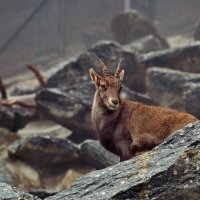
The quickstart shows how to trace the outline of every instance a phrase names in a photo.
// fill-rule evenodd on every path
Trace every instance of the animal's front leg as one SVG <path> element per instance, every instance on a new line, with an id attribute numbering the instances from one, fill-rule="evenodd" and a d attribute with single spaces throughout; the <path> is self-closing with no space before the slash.
<path id="1" fill-rule="evenodd" d="M 129 142 L 125 140 L 120 140 L 122 141 L 118 141 L 115 145 L 116 151 L 117 149 L 118 154 L 120 157 L 120 162 L 130 159 L 132 156 L 132 151 L 131 146 Z"/>

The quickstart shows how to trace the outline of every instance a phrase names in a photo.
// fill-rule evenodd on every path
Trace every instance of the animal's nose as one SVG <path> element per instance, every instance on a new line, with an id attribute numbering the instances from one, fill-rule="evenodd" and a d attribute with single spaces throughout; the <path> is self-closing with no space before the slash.
<path id="1" fill-rule="evenodd" d="M 118 99 L 114 99 L 113 101 L 112 99 L 112 103 L 116 105 L 120 102 L 119 101 Z"/>

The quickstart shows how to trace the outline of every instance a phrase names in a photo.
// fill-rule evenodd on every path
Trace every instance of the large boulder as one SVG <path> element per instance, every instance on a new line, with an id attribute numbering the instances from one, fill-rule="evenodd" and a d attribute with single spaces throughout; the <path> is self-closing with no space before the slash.
<path id="1" fill-rule="evenodd" d="M 67 164 L 69 165 L 70 163 L 75 162 L 78 160 L 78 147 L 67 139 L 62 139 L 50 137 L 50 138 L 46 137 L 42 137 L 36 136 L 34 137 L 27 137 L 23 139 L 17 141 L 11 144 L 8 149 L 8 153 L 9 157 L 14 158 L 16 158 L 25 161 L 31 165 L 32 165 L 39 168 L 43 166 L 50 168 L 61 166 Z"/>
<path id="2" fill-rule="evenodd" d="M 31 113 L 27 110 L 25 108 L 19 107 L 14 108 L 5 106 L 1 104 L 0 105 L 0 127 L 3 127 L 15 132 L 19 129 L 23 128 L 33 117 Z"/>
<path id="3" fill-rule="evenodd" d="M 17 188 L 12 186 L 5 183 L 0 183 L 0 192 L 1 190 L 0 196 L 0 200 L 12 200 L 10 199 L 15 200 L 38 200 L 41 199 L 36 196 L 34 196 Z"/>
<path id="4" fill-rule="evenodd" d="M 147 53 L 153 51 L 157 51 L 162 50 L 167 48 L 164 46 L 163 45 L 159 39 L 152 35 L 148 35 L 146 36 L 141 38 L 134 41 L 123 46 L 123 48 L 124 48 L 129 51 L 140 53 Z"/>
<path id="5" fill-rule="evenodd" d="M 160 68 L 152 67 L 154 68 L 149 68 L 147 71 L 147 77 L 146 82 L 148 94 L 153 98 L 158 100 L 161 104 L 161 105 L 174 108 L 180 110 L 180 111 L 184 111 L 192 114 L 199 118 L 200 116 L 200 104 L 199 106 L 200 98 L 199 94 L 200 88 L 200 74 L 188 73 L 170 69 L 164 68 Z"/>
<path id="6" fill-rule="evenodd" d="M 189 125 L 168 138 L 160 145 L 149 152 L 145 153 L 142 155 L 110 167 L 97 171 L 91 173 L 78 179 L 69 189 L 58 193 L 51 197 L 46 198 L 45 200 L 53 200 L 66 199 L 70 200 L 75 199 L 87 200 L 94 199 L 98 200 L 109 199 L 163 199 L 167 199 L 172 200 L 177 199 L 198 200 L 200 191 L 199 182 L 200 172 L 199 168 L 200 164 L 200 122 L 198 121 L 193 125 Z"/>
<path id="7" fill-rule="evenodd" d="M 118 43 L 111 41 L 101 41 L 96 44 L 90 48 L 86 52 L 79 55 L 77 59 L 73 59 L 57 71 L 51 75 L 47 82 L 47 87 L 57 87 L 61 88 L 74 85 L 73 84 L 82 82 L 84 80 L 89 80 L 89 70 L 92 66 L 100 75 L 102 73 L 96 59 L 96 55 L 107 65 L 112 75 L 115 71 L 118 63 L 121 57 L 122 61 L 122 66 L 125 70 L 124 84 L 133 90 L 141 92 L 145 90 L 144 79 L 144 74 L 143 67 L 137 61 L 136 55 L 132 52 L 126 50 L 121 47 Z"/>
<path id="8" fill-rule="evenodd" d="M 199 64 L 200 66 L 200 42 L 195 42 L 188 45 L 183 46 L 155 52 L 151 52 L 146 54 L 142 54 L 138 56 L 138 61 L 142 64 L 143 64 L 145 69 L 156 66 L 161 67 L 163 67 L 175 69 L 187 72 L 191 72 L 198 73 L 200 72 Z"/>
<path id="9" fill-rule="evenodd" d="M 145 17 L 135 10 L 130 10 L 132 11 L 124 12 L 119 14 L 114 17 L 111 23 L 111 28 L 114 36 L 115 37 L 113 38 L 121 44 L 126 44 L 138 39 L 146 36 L 151 34 L 158 38 L 164 47 L 168 47 L 168 45 L 167 41 L 163 38 L 153 26 Z"/>

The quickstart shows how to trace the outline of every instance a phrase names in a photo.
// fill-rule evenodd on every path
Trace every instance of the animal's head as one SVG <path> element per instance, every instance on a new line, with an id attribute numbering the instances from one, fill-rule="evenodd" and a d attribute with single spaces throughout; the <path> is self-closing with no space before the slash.
<path id="1" fill-rule="evenodd" d="M 109 110 L 115 110 L 119 107 L 120 103 L 120 94 L 122 79 L 123 81 L 124 72 L 125 71 L 120 68 L 120 61 L 119 63 L 116 70 L 115 75 L 113 76 L 110 75 L 108 69 L 104 63 L 98 58 L 97 59 L 98 61 L 101 68 L 102 68 L 103 76 L 98 75 L 94 70 L 92 67 L 89 71 L 89 73 L 91 78 L 96 87 L 96 89 L 99 95 L 99 97 L 104 106 Z"/>

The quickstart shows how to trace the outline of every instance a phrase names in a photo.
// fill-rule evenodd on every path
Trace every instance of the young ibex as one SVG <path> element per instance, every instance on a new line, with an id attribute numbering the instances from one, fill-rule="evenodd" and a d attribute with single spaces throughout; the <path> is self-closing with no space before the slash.
<path id="1" fill-rule="evenodd" d="M 120 67 L 120 62 L 114 76 L 109 75 L 109 72 L 105 64 L 99 59 L 98 60 L 103 72 L 103 76 L 98 75 L 92 68 L 89 70 L 90 76 L 96 87 L 96 92 L 95 92 L 92 110 L 92 123 L 98 139 L 103 146 L 110 151 L 120 156 L 121 161 L 129 159 L 134 156 L 151 149 L 160 143 L 171 134 L 187 125 L 188 124 L 197 121 L 197 118 L 189 114 L 176 111 L 168 108 L 156 107 L 142 104 L 137 102 L 126 100 L 120 100 L 120 94 L 124 72 Z"/>

